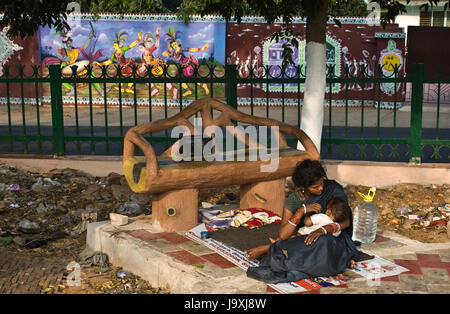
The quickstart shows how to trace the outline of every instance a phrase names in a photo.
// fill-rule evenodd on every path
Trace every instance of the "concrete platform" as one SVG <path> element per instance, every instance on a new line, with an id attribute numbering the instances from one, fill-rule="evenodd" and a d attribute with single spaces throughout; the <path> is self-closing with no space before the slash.
<path id="1" fill-rule="evenodd" d="M 170 289 L 171 293 L 218 294 L 266 293 L 267 284 L 248 278 L 244 271 L 208 248 L 191 240 L 184 236 L 184 232 L 160 232 L 151 226 L 151 216 L 141 216 L 136 218 L 126 226 L 114 226 L 108 221 L 93 223 L 89 224 L 87 232 L 87 249 L 102 252 L 108 255 L 110 262 L 114 265 L 120 266 L 125 270 L 137 275 L 150 282 L 153 286 Z"/>
<path id="2" fill-rule="evenodd" d="M 89 224 L 87 232 L 87 248 L 107 254 L 111 263 L 148 281 L 154 287 L 168 288 L 171 293 L 184 294 L 256 294 L 277 293 L 264 283 L 247 277 L 245 271 L 236 266 L 212 250 L 185 237 L 183 232 L 161 232 L 151 225 L 151 216 L 144 215 L 131 219 L 128 225 L 117 227 L 106 221 Z M 450 293 L 450 242 L 445 243 L 427 244 L 405 238 L 394 233 L 379 231 L 376 242 L 361 246 L 377 255 L 410 269 L 410 271 L 397 276 L 382 278 L 379 286 L 368 285 L 364 282 L 351 282 L 340 286 L 323 288 L 305 292 L 325 294 L 332 293 Z M 429 272 L 439 272 L 439 280 L 433 281 L 427 277 Z M 416 280 L 425 280 L 419 287 Z"/>

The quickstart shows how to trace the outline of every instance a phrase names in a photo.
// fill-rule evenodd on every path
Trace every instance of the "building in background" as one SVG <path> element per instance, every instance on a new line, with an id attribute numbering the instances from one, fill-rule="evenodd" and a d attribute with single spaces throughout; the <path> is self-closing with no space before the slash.
<path id="1" fill-rule="evenodd" d="M 445 1 L 439 1 L 438 6 L 429 6 L 428 11 L 420 7 L 424 4 L 429 4 L 429 0 L 411 0 L 408 5 L 405 0 L 399 1 L 406 6 L 407 13 L 404 13 L 396 17 L 395 22 L 407 32 L 407 26 L 422 26 L 445 27 L 450 27 L 450 14 L 449 10 L 444 11 L 444 7 Z"/>

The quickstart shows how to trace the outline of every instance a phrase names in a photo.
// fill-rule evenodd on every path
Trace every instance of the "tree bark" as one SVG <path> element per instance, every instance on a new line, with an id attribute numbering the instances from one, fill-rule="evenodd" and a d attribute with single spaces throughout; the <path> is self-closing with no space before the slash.
<path id="1" fill-rule="evenodd" d="M 320 154 L 320 147 L 322 132 L 324 109 L 324 99 L 326 84 L 326 30 L 328 15 L 328 0 L 317 0 L 318 9 L 307 16 L 306 29 L 306 76 L 304 97 L 301 120 L 301 129 L 311 138 Z M 297 149 L 304 149 L 300 142 L 298 142 Z"/>

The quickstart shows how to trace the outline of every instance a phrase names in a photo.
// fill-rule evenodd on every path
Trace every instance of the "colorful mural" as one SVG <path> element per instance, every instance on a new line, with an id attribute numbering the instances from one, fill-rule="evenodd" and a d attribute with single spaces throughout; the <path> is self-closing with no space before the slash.
<path id="1" fill-rule="evenodd" d="M 303 73 L 299 75 L 304 76 L 306 62 L 305 57 L 306 41 L 304 40 L 299 41 L 298 47 L 294 47 L 290 44 L 291 38 L 283 38 L 277 42 L 273 40 L 266 40 L 263 44 L 263 65 L 269 67 L 269 77 L 276 78 L 282 77 L 281 74 L 281 69 L 283 58 L 282 54 L 283 50 L 283 45 L 286 44 L 292 49 L 292 56 L 294 64 L 286 67 L 283 77 L 288 78 L 294 78 L 298 76 L 298 65 Z M 340 43 L 328 35 L 326 38 L 326 59 L 327 67 L 332 67 L 333 73 L 336 77 L 340 77 L 341 65 L 341 47 Z M 292 84 L 288 83 L 284 85 L 284 92 L 298 92 L 298 84 Z M 274 92 L 282 92 L 282 84 L 269 84 L 269 91 Z M 333 84 L 331 92 L 336 93 L 340 91 L 340 84 Z M 300 86 L 300 91 L 304 92 L 304 85 Z M 267 90 L 264 85 L 262 90 L 266 91 Z"/>
<path id="2" fill-rule="evenodd" d="M 115 17 L 102 16 L 98 21 L 89 16 L 81 16 L 79 21 L 69 21 L 71 29 L 65 32 L 57 32 L 53 29 L 46 27 L 40 27 L 39 32 L 40 59 L 45 67 L 51 64 L 60 64 L 63 76 L 70 76 L 74 65 L 78 66 L 78 74 L 84 74 L 86 65 L 92 65 L 97 73 L 101 70 L 101 66 L 108 66 L 113 65 L 120 66 L 122 76 L 129 77 L 132 73 L 132 68 L 137 67 L 137 73 L 144 76 L 150 67 L 152 75 L 157 76 L 162 75 L 164 65 L 175 64 L 180 66 L 185 77 L 193 76 L 194 67 L 201 68 L 201 64 L 212 65 L 225 65 L 225 22 L 217 19 L 202 19 L 186 24 L 172 17 L 153 16 L 129 18 L 125 20 Z M 108 96 L 117 96 L 120 88 L 121 97 L 131 97 L 135 92 L 135 88 L 140 97 L 148 97 L 148 87 L 142 86 L 134 87 L 132 83 L 128 83 L 121 86 L 109 86 L 105 89 L 99 84 L 93 84 L 94 89 L 102 98 L 105 92 Z M 183 82 L 180 87 L 173 84 L 165 84 L 170 98 L 174 100 L 180 97 L 193 97 L 193 87 Z M 151 83 L 151 96 L 157 98 L 163 98 L 164 88 L 161 84 Z M 210 96 L 210 90 L 206 84 L 199 84 L 198 97 Z M 64 96 L 74 96 L 74 85 L 64 83 Z M 77 95 L 86 96 L 86 90 L 78 89 Z M 115 71 L 118 67 L 107 67 Z"/>
<path id="3" fill-rule="evenodd" d="M 37 35 L 25 45 L 18 43 L 25 48 L 15 54 L 19 59 L 11 58 L 15 64 L 22 64 L 21 55 L 34 54 L 26 60 L 35 60 L 41 62 L 44 76 L 50 64 L 60 64 L 63 76 L 71 76 L 73 66 L 77 64 L 79 73 L 84 75 L 86 65 L 93 66 L 93 75 L 100 76 L 103 66 L 108 66 L 108 75 L 114 77 L 119 67 L 123 77 L 129 77 L 136 67 L 138 75 L 143 76 L 150 73 L 154 76 L 162 75 L 164 66 L 168 68 L 168 75 L 175 76 L 179 66 L 184 77 L 191 77 L 197 68 L 200 75 L 206 77 L 210 71 L 209 66 L 216 66 L 213 75 L 224 76 L 224 64 L 235 64 L 240 78 L 252 77 L 297 77 L 298 65 L 303 76 L 305 72 L 305 21 L 299 18 L 293 19 L 293 31 L 299 33 L 297 47 L 292 47 L 294 64 L 281 73 L 283 44 L 290 42 L 290 38 L 272 41 L 273 32 L 281 29 L 282 24 L 278 22 L 268 25 L 263 18 L 245 16 L 239 24 L 234 21 L 227 22 L 219 16 L 194 17 L 190 24 L 185 24 L 174 15 L 127 15 L 123 16 L 103 14 L 97 19 L 87 13 L 68 20 L 71 30 L 60 33 L 47 27 L 40 28 Z M 388 63 L 382 70 L 383 75 L 391 75 L 394 64 L 399 66 L 400 76 L 404 75 L 405 35 L 397 25 L 389 25 L 385 28 L 370 25 L 371 20 L 363 18 L 341 18 L 341 28 L 330 21 L 327 27 L 326 40 L 326 61 L 336 77 L 370 77 L 378 74 L 378 67 Z M 79 104 L 102 103 L 106 94 L 108 104 L 128 104 L 149 105 L 151 99 L 153 104 L 167 103 L 178 106 L 181 98 L 184 106 L 196 98 L 211 96 L 221 99 L 225 98 L 225 84 L 197 84 L 184 82 L 166 83 L 152 82 L 148 84 L 116 83 L 93 83 L 90 88 L 85 84 L 77 84 L 76 93 Z M 404 86 L 398 83 L 396 94 L 392 84 L 343 82 L 327 85 L 326 104 L 331 96 L 333 105 L 360 105 L 363 91 L 365 102 L 387 108 L 401 105 Z M 269 99 L 270 105 L 296 105 L 303 100 L 304 83 L 294 83 L 278 84 L 255 83 L 237 85 L 238 104 L 266 105 Z M 74 103 L 75 85 L 64 83 L 63 88 L 63 103 Z M 41 84 L 39 88 L 39 94 L 45 103 L 50 101 L 49 84 Z M 11 96 L 19 97 L 21 91 L 11 90 Z M 0 88 L 0 99 L 6 93 Z"/>
<path id="4" fill-rule="evenodd" d="M 240 77 L 247 77 L 250 73 L 249 68 L 253 68 L 253 77 L 281 77 L 282 49 L 283 44 L 287 43 L 293 51 L 294 66 L 289 66 L 284 73 L 284 77 L 297 77 L 297 66 L 301 67 L 301 76 L 305 75 L 305 49 L 306 45 L 305 34 L 306 22 L 300 18 L 295 18 L 292 25 L 294 32 L 299 33 L 297 47 L 293 47 L 290 43 L 290 38 L 281 39 L 277 42 L 272 41 L 272 36 L 274 32 L 281 29 L 282 25 L 276 22 L 269 25 L 262 18 L 254 17 L 246 17 L 239 23 L 227 23 L 227 50 L 226 54 L 227 64 L 236 64 Z M 377 74 L 381 50 L 386 49 L 388 39 L 395 43 L 398 59 L 402 63 L 405 49 L 404 32 L 396 25 L 388 25 L 385 30 L 380 26 L 370 26 L 370 20 L 363 18 L 350 18 L 339 18 L 343 26 L 336 25 L 333 21 L 329 21 L 326 34 L 326 62 L 333 72 L 328 74 L 337 77 L 370 77 Z M 336 83 L 327 86 L 326 104 L 328 104 L 329 92 L 332 92 L 332 105 L 360 105 L 361 93 L 364 88 L 365 103 L 371 103 L 386 108 L 392 108 L 395 101 L 397 108 L 401 106 L 402 85 L 397 86 L 399 97 L 395 100 L 388 86 L 371 83 L 362 84 L 358 83 Z M 269 98 L 271 105 L 280 104 L 284 92 L 284 104 L 297 105 L 299 99 L 303 99 L 304 84 L 252 84 L 241 84 L 238 88 L 238 103 L 245 104 L 266 105 Z M 378 88 L 382 90 L 378 97 Z M 399 70 L 404 71 L 402 65 Z M 270 68 L 266 74 L 266 67 Z"/>
<path id="5" fill-rule="evenodd" d="M 14 53 L 15 52 L 23 49 L 24 48 L 14 43 L 6 34 L 8 30 L 7 28 L 2 29 L 4 30 L 0 30 L 0 76 L 3 75 L 3 65 L 7 63 L 7 62 Z"/>
<path id="6" fill-rule="evenodd" d="M 390 39 L 388 42 L 387 47 L 380 52 L 379 63 L 382 70 L 384 76 L 389 77 L 394 77 L 396 71 L 401 71 L 404 66 L 402 51 L 396 48 L 396 44 L 395 41 Z M 386 82 L 381 85 L 381 89 L 386 95 L 393 96 L 395 92 L 398 92 L 401 84 L 396 84 L 393 82 Z"/>

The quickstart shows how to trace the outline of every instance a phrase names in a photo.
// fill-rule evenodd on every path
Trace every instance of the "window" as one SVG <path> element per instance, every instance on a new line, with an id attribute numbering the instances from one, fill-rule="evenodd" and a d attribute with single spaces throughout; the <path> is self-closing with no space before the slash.
<path id="1" fill-rule="evenodd" d="M 444 11 L 433 11 L 433 15 L 432 13 L 433 18 L 432 22 L 432 26 L 443 27 L 444 25 L 444 17 L 445 19 Z"/>
<path id="2" fill-rule="evenodd" d="M 431 26 L 431 11 L 425 12 L 426 11 L 422 11 L 421 13 L 420 11 L 420 26 Z"/>

